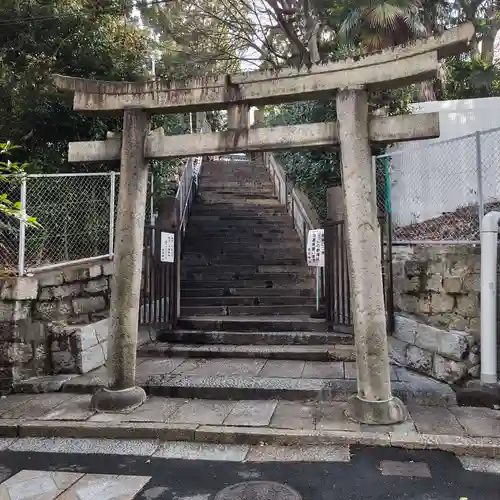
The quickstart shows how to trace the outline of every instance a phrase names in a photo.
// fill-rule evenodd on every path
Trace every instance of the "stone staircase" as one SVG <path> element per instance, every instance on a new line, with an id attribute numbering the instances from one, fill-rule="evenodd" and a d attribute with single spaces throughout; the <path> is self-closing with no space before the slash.
<path id="1" fill-rule="evenodd" d="M 189 220 L 181 266 L 182 270 L 181 293 L 181 326 L 193 328 L 213 328 L 214 317 L 218 323 L 235 324 L 224 320 L 233 320 L 238 323 L 257 321 L 259 328 L 290 329 L 295 322 L 300 329 L 304 328 L 315 305 L 313 276 L 306 264 L 304 250 L 293 226 L 292 218 L 274 196 L 273 187 L 268 173 L 263 165 L 251 162 L 221 162 L 205 162 L 202 170 L 199 199 L 195 202 Z"/>

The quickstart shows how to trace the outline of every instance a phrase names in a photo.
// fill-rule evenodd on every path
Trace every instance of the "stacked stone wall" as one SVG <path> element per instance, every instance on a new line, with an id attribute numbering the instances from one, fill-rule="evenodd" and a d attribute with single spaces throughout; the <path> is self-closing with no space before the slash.
<path id="1" fill-rule="evenodd" d="M 47 374 L 68 372 L 74 369 L 76 373 L 86 371 L 88 367 L 104 363 L 106 340 L 104 332 L 107 328 L 100 322 L 104 320 L 106 327 L 109 314 L 110 286 L 110 278 L 114 265 L 110 260 L 97 263 L 69 267 L 59 270 L 49 271 L 30 276 L 4 278 L 0 283 L 0 390 L 7 391 L 15 383 L 30 377 Z M 87 326 L 98 324 L 99 340 L 95 328 Z M 93 351 L 85 353 L 91 347 Z M 65 346 L 69 349 L 64 354 Z M 95 357 L 99 354 L 100 361 Z"/>
<path id="2" fill-rule="evenodd" d="M 457 382 L 463 379 L 479 376 L 480 278 L 480 246 L 438 245 L 430 246 L 414 245 L 412 246 L 394 246 L 393 251 L 394 303 L 397 312 L 395 333 L 391 341 L 391 350 L 393 361 L 446 382 Z"/>

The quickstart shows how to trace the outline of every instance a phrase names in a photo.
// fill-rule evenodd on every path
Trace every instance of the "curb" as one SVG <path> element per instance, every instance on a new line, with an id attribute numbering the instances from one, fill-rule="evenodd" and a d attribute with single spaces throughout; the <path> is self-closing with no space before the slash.
<path id="1" fill-rule="evenodd" d="M 173 424 L 142 422 L 127 422 L 119 423 L 78 421 L 34 421 L 0 420 L 0 436 L 11 438 L 30 438 L 34 437 L 55 438 L 71 438 L 124 439 L 172 441 L 186 441 L 221 444 L 271 445 L 290 446 L 325 445 L 354 445 L 394 447 L 412 450 L 438 450 L 463 455 L 486 458 L 500 458 L 500 438 L 459 436 L 393 432 L 384 433 L 365 431 L 343 431 L 293 430 L 261 427 L 238 427 L 186 424 Z"/>

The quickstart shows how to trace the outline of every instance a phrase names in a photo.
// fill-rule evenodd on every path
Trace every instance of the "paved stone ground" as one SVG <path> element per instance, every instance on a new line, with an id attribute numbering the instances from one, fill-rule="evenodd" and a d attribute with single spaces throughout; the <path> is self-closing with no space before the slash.
<path id="1" fill-rule="evenodd" d="M 344 415 L 345 403 L 318 401 L 221 401 L 150 397 L 144 405 L 129 413 L 111 414 L 95 413 L 89 409 L 90 395 L 79 395 L 64 393 L 29 395 L 12 395 L 0 399 L 0 434 L 5 437 L 114 438 L 126 438 L 250 445 L 261 444 L 370 444 L 411 448 L 438 449 L 479 456 L 500 457 L 500 411 L 485 408 L 409 406 L 411 417 L 403 424 L 392 426 L 365 426 L 348 420 Z"/>
<path id="2" fill-rule="evenodd" d="M 219 446 L 206 445 L 203 451 L 190 447 L 177 446 L 175 454 L 173 444 L 152 447 L 141 443 L 108 440 L 106 447 L 100 441 L 70 440 L 55 445 L 58 440 L 43 439 L 37 446 L 32 440 L 17 440 L 7 449 L 0 451 L 0 500 L 212 500 L 217 493 L 228 486 L 249 481 L 269 481 L 286 485 L 294 490 L 305 500 L 380 500 L 384 499 L 431 500 L 500 500 L 500 460 L 457 457 L 445 452 L 408 451 L 388 448 L 311 446 L 306 454 L 301 448 L 258 447 L 244 461 L 228 448 L 223 452 Z"/>
<path id="3" fill-rule="evenodd" d="M 355 361 L 309 361 L 226 358 L 222 359 L 180 358 L 138 358 L 136 381 L 151 395 L 193 398 L 228 399 L 269 399 L 302 400 L 311 398 L 343 401 L 356 392 L 356 372 Z M 399 367 L 392 367 L 393 391 L 406 402 L 443 406 L 456 404 L 455 393 L 448 385 Z M 49 392 L 62 390 L 68 392 L 94 392 L 97 388 L 107 384 L 106 368 L 102 367 L 84 375 L 63 375 L 34 378 L 23 381 L 15 387 L 16 392 Z"/>

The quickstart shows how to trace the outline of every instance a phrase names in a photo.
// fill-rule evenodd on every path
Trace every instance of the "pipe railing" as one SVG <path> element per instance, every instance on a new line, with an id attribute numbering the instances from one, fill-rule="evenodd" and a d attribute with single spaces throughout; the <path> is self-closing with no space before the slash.
<path id="1" fill-rule="evenodd" d="M 483 216 L 481 224 L 481 265 L 480 278 L 481 284 L 480 288 L 481 292 L 480 297 L 481 301 L 480 314 L 481 329 L 480 333 L 481 341 L 481 366 L 480 379 L 482 383 L 489 384 L 497 383 L 497 302 L 497 275 L 498 239 L 500 216 L 500 212 L 492 211 Z"/>
<path id="2" fill-rule="evenodd" d="M 264 164 L 270 175 L 274 185 L 276 195 L 281 204 L 286 207 L 287 211 L 292 216 L 295 229 L 300 238 L 305 251 L 307 243 L 307 234 L 309 230 L 323 228 L 317 215 L 308 198 L 301 190 L 294 186 L 288 178 L 282 167 L 271 153 L 263 153 Z"/>

